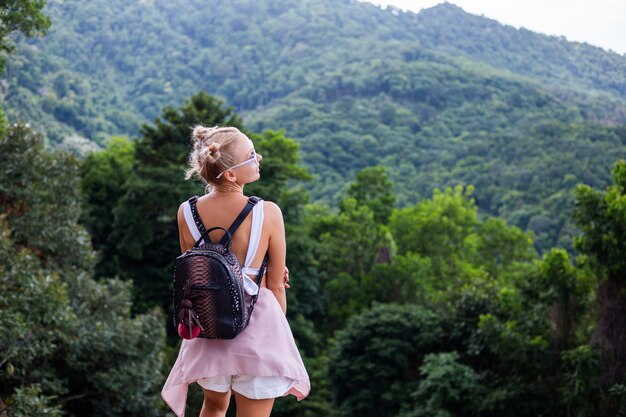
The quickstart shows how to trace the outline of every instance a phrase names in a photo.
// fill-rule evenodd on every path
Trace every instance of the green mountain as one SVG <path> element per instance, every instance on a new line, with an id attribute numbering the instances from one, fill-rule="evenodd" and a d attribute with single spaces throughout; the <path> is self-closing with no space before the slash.
<path id="1" fill-rule="evenodd" d="M 522 228 L 535 231 L 540 249 L 557 244 L 568 246 L 573 229 L 568 220 L 571 188 L 580 181 L 599 187 L 608 184 L 611 165 L 626 154 L 626 57 L 584 44 L 514 29 L 445 3 L 414 15 L 350 0 L 246 0 L 238 1 L 92 0 L 50 0 L 45 11 L 54 22 L 46 38 L 20 43 L 19 53 L 11 56 L 0 90 L 9 119 L 26 119 L 44 132 L 52 145 L 83 151 L 105 143 L 110 134 L 136 134 L 139 125 L 157 117 L 165 105 L 177 105 L 200 89 L 221 96 L 244 116 L 247 127 L 253 130 L 282 129 L 301 144 L 304 162 L 316 176 L 310 187 L 315 199 L 338 201 L 346 185 L 361 168 L 378 164 L 388 165 L 401 206 L 429 195 L 433 188 L 462 184 L 475 184 L 477 204 L 486 212 L 503 217 Z"/>
<path id="2" fill-rule="evenodd" d="M 624 69 L 625 57 L 587 44 L 568 42 L 565 38 L 541 35 L 522 28 L 518 30 L 509 26 L 504 26 L 493 20 L 465 13 L 457 7 L 449 4 L 444 4 L 424 11 L 418 15 L 406 15 L 414 20 L 419 32 L 419 39 L 424 46 L 448 53 L 462 55 L 474 60 L 483 62 L 494 67 L 503 69 L 539 80 L 545 85 L 559 86 L 584 92 L 593 89 L 608 93 L 622 99 L 626 99 L 626 73 Z"/>

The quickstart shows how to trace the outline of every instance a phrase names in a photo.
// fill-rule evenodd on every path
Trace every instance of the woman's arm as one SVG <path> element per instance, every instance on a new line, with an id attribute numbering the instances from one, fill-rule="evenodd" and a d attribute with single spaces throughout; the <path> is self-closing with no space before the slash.
<path id="1" fill-rule="evenodd" d="M 266 279 L 266 286 L 274 295 L 278 301 L 284 313 L 286 314 L 287 305 L 285 289 L 286 255 L 286 246 L 285 231 L 282 213 L 280 209 L 275 203 L 269 202 L 265 202 L 265 212 L 267 216 L 268 224 L 270 232 L 268 250 L 268 263 Z"/>

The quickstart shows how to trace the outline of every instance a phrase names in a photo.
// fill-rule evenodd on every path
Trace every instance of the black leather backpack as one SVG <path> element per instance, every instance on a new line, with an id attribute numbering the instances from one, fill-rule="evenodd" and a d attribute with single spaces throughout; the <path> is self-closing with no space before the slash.
<path id="1" fill-rule="evenodd" d="M 258 295 L 251 296 L 246 294 L 244 290 L 244 277 L 238 260 L 231 250 L 232 237 L 245 218 L 260 199 L 254 196 L 249 198 L 248 202 L 231 226 L 226 230 L 220 227 L 205 229 L 195 207 L 197 197 L 193 197 L 189 201 L 195 221 L 202 235 L 193 247 L 177 258 L 174 271 L 174 324 L 180 336 L 186 339 L 197 337 L 213 339 L 232 339 L 242 332 L 247 326 L 254 308 Z M 224 230 L 225 234 L 219 242 L 212 243 L 208 233 L 218 229 Z M 267 264 L 267 254 L 256 281 L 259 286 Z"/>

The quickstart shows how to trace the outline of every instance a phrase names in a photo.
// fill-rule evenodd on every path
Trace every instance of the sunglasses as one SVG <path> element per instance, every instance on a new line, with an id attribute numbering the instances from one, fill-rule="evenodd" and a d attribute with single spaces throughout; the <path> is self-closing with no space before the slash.
<path id="1" fill-rule="evenodd" d="M 252 148 L 252 153 L 250 157 L 246 160 L 230 167 L 221 172 L 215 179 L 219 179 L 226 171 L 234 169 L 243 166 L 247 164 L 251 166 L 255 165 L 257 162 L 257 155 L 256 151 Z"/>

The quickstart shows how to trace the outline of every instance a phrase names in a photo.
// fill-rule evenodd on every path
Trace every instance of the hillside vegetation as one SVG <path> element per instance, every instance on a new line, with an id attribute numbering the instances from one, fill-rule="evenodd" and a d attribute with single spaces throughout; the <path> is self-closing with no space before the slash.
<path id="1" fill-rule="evenodd" d="M 400 207 L 430 195 L 433 188 L 474 184 L 479 208 L 536 234 L 536 246 L 542 250 L 556 244 L 571 248 L 571 189 L 577 182 L 606 187 L 612 162 L 625 155 L 626 89 L 626 58 L 595 47 L 515 29 L 468 13 L 447 3 L 414 15 L 354 1 L 208 1 L 52 0 L 45 9 L 54 22 L 46 38 L 21 42 L 18 53 L 11 56 L 2 90 L 9 120 L 27 120 L 46 135 L 51 144 L 81 153 L 105 145 L 111 134 L 137 136 L 139 124 L 153 120 L 164 106 L 177 104 L 200 89 L 225 98 L 255 131 L 282 129 L 302 145 L 303 160 L 316 178 L 307 186 L 316 200 L 338 203 L 350 179 L 362 168 L 379 164 L 389 167 Z"/>
<path id="2" fill-rule="evenodd" d="M 196 124 L 238 126 L 253 142 L 262 159 L 260 181 L 247 185 L 244 192 L 278 203 L 285 223 L 290 277 L 287 317 L 313 385 L 306 401 L 278 397 L 271 415 L 278 417 L 500 417 L 573 416 L 610 417 L 626 414 L 626 195 L 624 73 L 626 58 L 591 47 L 504 26 L 445 3 L 416 15 L 350 1 L 275 1 L 53 0 L 42 13 L 43 0 L 0 3 L 0 49 L 7 52 L 0 113 L 0 416 L 171 416 L 158 394 L 181 344 L 171 319 L 171 273 L 180 249 L 176 215 L 180 202 L 204 191 L 200 183 L 184 180 L 191 127 Z M 191 384 L 187 413 L 197 415 L 202 405 L 203 392 Z M 46 30 L 53 20 L 48 36 L 35 40 L 21 39 Z"/>

